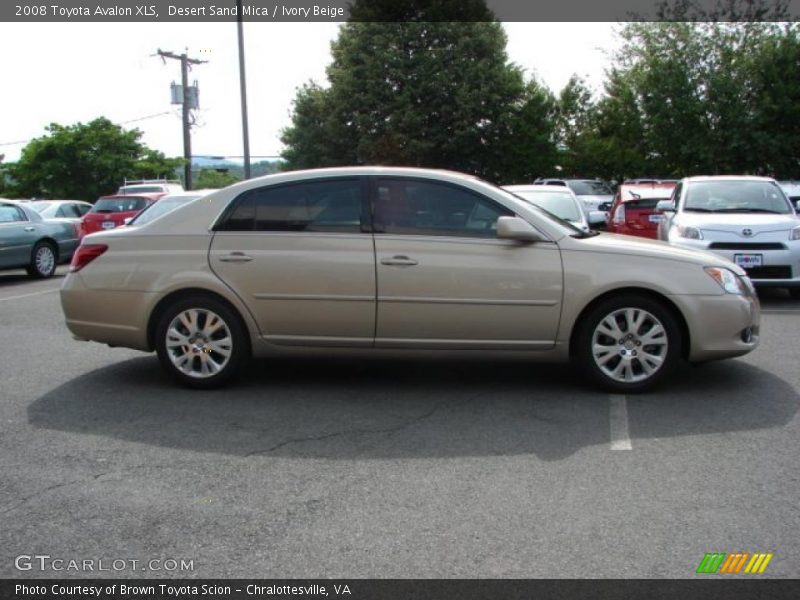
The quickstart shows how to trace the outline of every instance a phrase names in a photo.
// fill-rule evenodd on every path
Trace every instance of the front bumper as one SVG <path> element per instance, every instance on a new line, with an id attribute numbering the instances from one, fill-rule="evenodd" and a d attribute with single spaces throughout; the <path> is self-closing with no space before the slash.
<path id="1" fill-rule="evenodd" d="M 735 357 L 749 353 L 758 346 L 760 339 L 760 303 L 755 295 L 722 294 L 713 296 L 701 295 L 684 295 L 672 297 L 673 301 L 678 304 L 686 320 L 690 334 L 689 361 L 698 362 Z"/>
<path id="2" fill-rule="evenodd" d="M 670 236 L 670 244 L 689 249 L 711 252 L 735 263 L 735 255 L 750 254 L 762 255 L 762 266 L 754 268 L 744 268 L 754 285 L 762 286 L 789 287 L 800 286 L 800 242 L 795 242 L 783 249 L 748 249 L 744 247 L 737 249 L 722 249 L 710 247 L 715 243 L 715 240 L 694 240 Z"/>

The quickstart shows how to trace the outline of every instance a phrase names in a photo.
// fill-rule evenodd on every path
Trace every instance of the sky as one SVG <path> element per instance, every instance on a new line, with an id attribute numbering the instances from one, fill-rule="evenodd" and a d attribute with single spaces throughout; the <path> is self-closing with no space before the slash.
<path id="1" fill-rule="evenodd" d="M 170 83 L 180 81 L 180 62 L 156 57 L 157 48 L 208 61 L 189 72 L 190 81 L 198 80 L 200 103 L 197 126 L 192 129 L 192 155 L 197 156 L 242 156 L 242 143 L 237 36 L 235 23 L 0 23 L 0 62 L 4 79 L 0 96 L 0 152 L 7 162 L 15 161 L 27 141 L 45 134 L 44 127 L 52 122 L 68 125 L 104 116 L 128 129 L 139 128 L 144 143 L 171 156 L 183 156 L 180 106 L 170 104 Z M 250 146 L 254 162 L 261 156 L 275 156 L 281 153 L 280 131 L 290 124 L 291 105 L 297 88 L 310 79 L 325 85 L 325 69 L 330 61 L 330 42 L 337 37 L 339 23 L 262 23 L 244 23 Z M 505 23 L 508 58 L 556 92 L 562 88 L 573 73 L 580 75 L 599 93 L 612 53 L 620 44 L 614 23 Z"/>

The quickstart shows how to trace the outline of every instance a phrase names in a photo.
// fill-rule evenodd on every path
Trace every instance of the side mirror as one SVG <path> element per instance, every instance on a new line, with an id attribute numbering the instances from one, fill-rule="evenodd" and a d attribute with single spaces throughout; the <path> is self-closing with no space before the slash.
<path id="1" fill-rule="evenodd" d="M 509 239 L 524 242 L 531 242 L 544 241 L 543 237 L 535 228 L 522 218 L 504 216 L 497 219 L 497 237 L 501 239 Z"/>
<path id="2" fill-rule="evenodd" d="M 656 212 L 661 213 L 675 213 L 675 207 L 671 200 L 662 200 L 657 203 L 656 208 Z"/>
<path id="3" fill-rule="evenodd" d="M 608 213 L 602 210 L 594 210 L 589 212 L 588 217 L 588 221 L 590 225 L 598 225 L 605 224 L 607 221 Z"/>

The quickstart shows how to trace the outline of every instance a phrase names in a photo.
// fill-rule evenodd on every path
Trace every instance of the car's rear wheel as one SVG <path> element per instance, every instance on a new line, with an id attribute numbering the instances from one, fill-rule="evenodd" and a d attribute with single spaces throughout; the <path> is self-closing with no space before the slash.
<path id="1" fill-rule="evenodd" d="M 576 357 L 581 368 L 587 372 L 605 389 L 618 393 L 635 393 L 649 390 L 670 373 L 679 361 L 681 350 L 681 332 L 677 321 L 671 310 L 656 300 L 636 295 L 627 295 L 617 298 L 609 298 L 592 309 L 581 322 L 577 342 Z"/>
<path id="2" fill-rule="evenodd" d="M 56 250 L 53 245 L 48 242 L 41 241 L 35 244 L 31 254 L 30 263 L 26 269 L 29 275 L 36 278 L 48 278 L 53 276 L 55 272 L 57 264 L 57 257 Z"/>
<path id="3" fill-rule="evenodd" d="M 800 299 L 800 287 L 789 287 L 787 289 L 791 298 L 796 299 Z"/>
<path id="4" fill-rule="evenodd" d="M 162 366 L 174 377 L 186 386 L 201 389 L 211 389 L 227 383 L 237 372 L 248 355 L 247 336 L 239 318 L 225 303 L 210 297 L 198 296 L 182 299 L 169 306 L 162 314 L 156 329 L 156 350 Z"/>

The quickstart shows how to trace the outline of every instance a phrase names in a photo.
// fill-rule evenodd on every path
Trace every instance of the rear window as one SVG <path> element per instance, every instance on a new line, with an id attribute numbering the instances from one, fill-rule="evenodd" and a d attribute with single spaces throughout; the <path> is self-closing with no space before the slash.
<path id="1" fill-rule="evenodd" d="M 164 187 L 160 185 L 136 185 L 132 186 L 121 187 L 119 190 L 119 194 L 142 193 L 158 193 L 164 191 Z"/>
<path id="2" fill-rule="evenodd" d="M 43 202 L 32 202 L 28 205 L 36 211 L 40 213 L 52 205 L 52 202 Z"/>
<path id="3" fill-rule="evenodd" d="M 609 185 L 603 182 L 597 181 L 569 181 L 568 185 L 576 195 L 612 195 L 613 191 Z"/>
<path id="4" fill-rule="evenodd" d="M 126 198 L 102 198 L 97 201 L 90 212 L 95 213 L 114 213 L 136 211 L 142 210 L 147 204 L 147 199 L 139 197 L 128 197 Z"/>
<path id="5" fill-rule="evenodd" d="M 669 200 L 669 196 L 665 198 L 653 198 L 639 199 L 623 200 L 626 209 L 654 209 L 659 201 L 664 200 Z"/>

